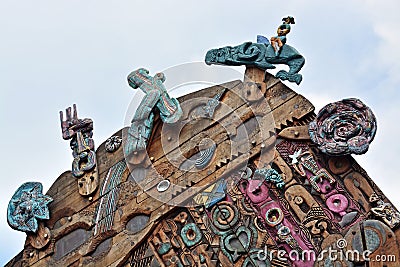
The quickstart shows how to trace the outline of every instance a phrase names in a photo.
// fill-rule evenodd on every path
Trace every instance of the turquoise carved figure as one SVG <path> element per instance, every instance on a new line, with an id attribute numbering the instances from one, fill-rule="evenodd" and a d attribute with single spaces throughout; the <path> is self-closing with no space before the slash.
<path id="1" fill-rule="evenodd" d="M 241 65 L 254 66 L 265 70 L 277 68 L 273 64 L 284 64 L 289 66 L 289 71 L 281 70 L 276 74 L 276 77 L 282 80 L 286 80 L 300 84 L 302 80 L 302 75 L 298 73 L 305 64 L 305 58 L 294 48 L 286 44 L 286 35 L 290 30 L 290 24 L 294 24 L 294 19 L 291 17 L 283 18 L 284 22 L 278 29 L 278 36 L 271 38 L 271 44 L 267 38 L 262 36 L 257 36 L 257 43 L 247 42 L 237 46 L 227 46 L 220 48 L 209 50 L 204 58 L 207 65 L 215 64 L 237 66 Z"/>
<path id="2" fill-rule="evenodd" d="M 145 95 L 136 111 L 131 123 L 132 123 L 129 129 L 126 143 L 124 150 L 125 155 L 127 156 L 135 152 L 141 151 L 146 149 L 153 128 L 154 114 L 155 109 L 158 109 L 161 118 L 164 123 L 174 123 L 178 121 L 182 114 L 182 110 L 177 99 L 170 97 L 164 86 L 165 77 L 163 73 L 157 73 L 153 77 L 149 75 L 149 71 L 143 68 L 134 71 L 127 76 L 128 84 L 134 89 L 140 88 L 146 95 Z"/>
<path id="3" fill-rule="evenodd" d="M 38 229 L 38 219 L 42 220 L 46 220 L 50 218 L 49 210 L 47 205 L 54 200 L 52 198 L 42 193 L 43 188 L 41 183 L 35 182 L 27 182 L 20 186 L 14 194 L 10 201 L 8 205 L 7 214 L 7 220 L 10 227 L 16 230 L 26 232 L 31 232 L 36 233 Z"/>

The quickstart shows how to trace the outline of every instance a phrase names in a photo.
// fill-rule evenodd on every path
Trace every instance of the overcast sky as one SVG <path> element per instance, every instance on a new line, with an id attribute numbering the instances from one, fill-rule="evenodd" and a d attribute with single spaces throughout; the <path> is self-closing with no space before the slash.
<path id="1" fill-rule="evenodd" d="M 68 142 L 61 138 L 58 112 L 77 102 L 79 115 L 94 119 L 94 139 L 97 146 L 123 126 L 127 108 L 134 93 L 125 80 L 129 72 L 140 67 L 147 67 L 152 74 L 186 62 L 203 61 L 207 49 L 255 40 L 257 33 L 272 37 L 283 16 L 292 15 L 296 21 L 286 41 L 306 57 L 301 86 L 291 83 L 290 87 L 311 100 L 318 110 L 327 103 L 350 97 L 358 97 L 374 111 L 378 121 L 378 133 L 367 154 L 356 158 L 396 207 L 400 207 L 400 181 L 396 171 L 398 165 L 400 101 L 400 31 L 399 22 L 400 0 L 297 1 L 217 1 L 213 0 L 191 1 L 145 1 L 57 0 L 16 1 L 0 0 L 0 104 L 1 146 L 0 215 L 0 265 L 6 263 L 23 248 L 25 234 L 10 229 L 6 221 L 6 211 L 9 200 L 17 188 L 26 181 L 41 181 L 46 191 L 60 174 L 71 167 L 72 157 Z"/>

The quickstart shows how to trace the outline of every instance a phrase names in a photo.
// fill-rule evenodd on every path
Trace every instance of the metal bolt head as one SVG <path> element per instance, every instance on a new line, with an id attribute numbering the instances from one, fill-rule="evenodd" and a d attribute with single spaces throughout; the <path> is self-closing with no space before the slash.
<path id="1" fill-rule="evenodd" d="M 72 217 L 70 216 L 66 219 L 68 219 L 68 221 L 72 221 Z"/>
<path id="2" fill-rule="evenodd" d="M 89 201 L 92 201 L 93 199 L 93 197 L 89 197 Z"/>
<path id="3" fill-rule="evenodd" d="M 45 240 L 46 239 L 48 238 L 48 234 L 46 232 L 44 235 Z"/>
<path id="4" fill-rule="evenodd" d="M 159 192 L 163 192 L 167 190 L 170 186 L 170 181 L 168 180 L 162 180 L 162 182 L 161 180 L 157 186 L 158 193 Z"/>
<path id="5" fill-rule="evenodd" d="M 265 143 L 261 144 L 261 148 L 265 148 L 265 144 L 263 144 Z"/>
<path id="6" fill-rule="evenodd" d="M 154 157 L 150 157 L 150 161 L 154 161 Z"/>
<path id="7" fill-rule="evenodd" d="M 31 251 L 29 254 L 29 258 L 30 256 L 32 258 L 34 255 L 33 251 L 32 253 Z"/>
<path id="8" fill-rule="evenodd" d="M 166 139 L 169 141 L 173 140 L 172 139 L 170 136 Z"/>
<path id="9" fill-rule="evenodd" d="M 297 131 L 295 131 L 294 134 L 295 137 L 299 137 L 299 132 Z"/>

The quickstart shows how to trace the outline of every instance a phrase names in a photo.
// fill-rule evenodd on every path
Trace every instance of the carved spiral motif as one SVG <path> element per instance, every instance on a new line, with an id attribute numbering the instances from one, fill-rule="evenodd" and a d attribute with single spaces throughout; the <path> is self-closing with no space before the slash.
<path id="1" fill-rule="evenodd" d="M 317 144 L 320 150 L 325 153 L 331 155 L 364 154 L 368 149 L 370 144 L 373 140 L 376 133 L 377 126 L 376 119 L 371 109 L 358 99 L 350 98 L 326 105 L 318 114 L 315 120 L 309 124 L 309 133 L 312 141 Z"/>
<path id="2" fill-rule="evenodd" d="M 200 157 L 196 160 L 195 165 L 197 169 L 204 169 L 211 161 L 213 157 L 217 147 L 215 143 L 211 139 L 212 143 L 212 146 L 203 150 L 200 150 Z"/>
<path id="3" fill-rule="evenodd" d="M 213 208 L 212 212 L 212 216 L 213 222 L 216 227 L 221 230 L 226 230 L 230 229 L 238 222 L 239 216 L 238 212 L 237 207 L 232 205 L 233 204 L 228 202 L 224 201 L 218 204 Z"/>

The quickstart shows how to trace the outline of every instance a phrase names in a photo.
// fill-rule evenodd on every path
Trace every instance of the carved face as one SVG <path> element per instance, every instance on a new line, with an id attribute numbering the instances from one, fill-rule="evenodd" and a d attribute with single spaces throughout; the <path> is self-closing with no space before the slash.
<path id="1" fill-rule="evenodd" d="M 96 155 L 94 151 L 90 147 L 88 144 L 88 139 L 87 141 L 79 131 L 78 131 L 76 140 L 73 138 L 71 142 L 71 147 L 73 146 L 74 140 L 76 141 L 76 145 L 74 145 L 73 152 L 74 159 L 72 165 L 72 174 L 76 177 L 81 177 L 87 172 L 91 170 L 95 167 L 96 163 Z"/>
<path id="2" fill-rule="evenodd" d="M 87 152 L 91 150 L 94 150 L 94 142 L 92 138 L 93 132 L 91 131 L 77 131 L 75 137 L 71 139 L 70 144 L 71 149 L 73 150 L 72 154 L 74 158 L 81 155 L 82 153 Z"/>

